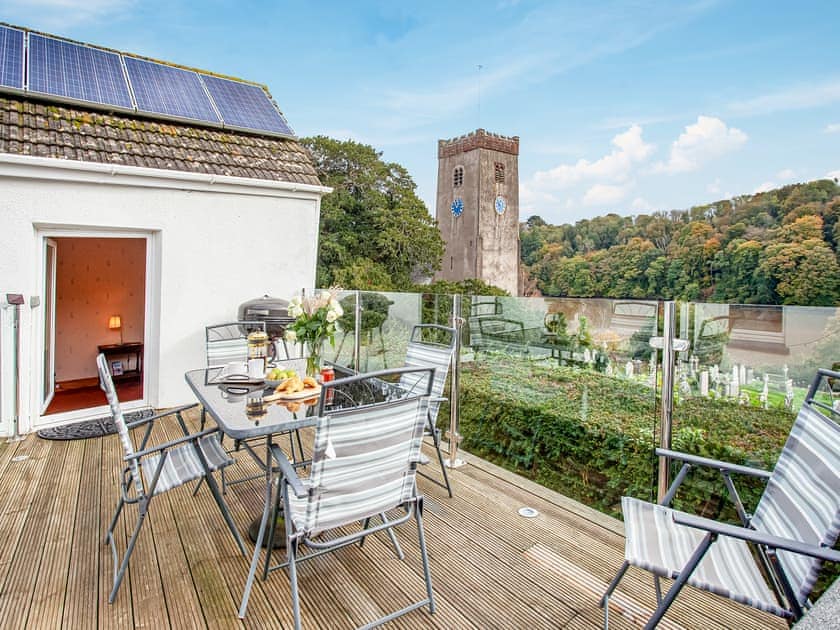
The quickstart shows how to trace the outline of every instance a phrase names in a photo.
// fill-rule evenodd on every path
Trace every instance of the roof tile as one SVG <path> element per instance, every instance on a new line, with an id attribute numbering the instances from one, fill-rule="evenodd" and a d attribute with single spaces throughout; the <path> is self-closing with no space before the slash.
<path id="1" fill-rule="evenodd" d="M 64 105 L 31 101 L 24 98 L 0 96 L 0 152 L 94 162 L 124 164 L 134 166 L 318 185 L 319 181 L 308 153 L 296 140 L 197 127 L 168 122 L 162 123 L 121 114 L 104 114 Z"/>

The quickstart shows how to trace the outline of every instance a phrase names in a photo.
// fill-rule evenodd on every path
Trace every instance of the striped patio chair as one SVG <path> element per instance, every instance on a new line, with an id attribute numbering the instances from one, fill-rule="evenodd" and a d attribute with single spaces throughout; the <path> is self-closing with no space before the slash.
<path id="1" fill-rule="evenodd" d="M 239 321 L 209 326 L 205 329 L 207 367 L 221 367 L 232 362 L 245 362 L 248 357 L 247 337 L 249 333 L 258 330 L 265 332 L 265 323 L 260 321 Z"/>
<path id="2" fill-rule="evenodd" d="M 126 466 L 123 471 L 118 504 L 105 536 L 104 543 L 111 546 L 114 563 L 114 579 L 108 602 L 113 603 L 122 581 L 152 499 L 158 495 L 197 479 L 206 479 L 218 506 L 243 555 L 245 548 L 211 473 L 233 463 L 220 444 L 217 428 L 190 434 L 181 413 L 197 405 L 185 406 L 133 422 L 125 421 L 105 356 L 101 353 L 96 358 L 101 387 L 106 395 L 125 455 Z M 120 561 L 113 533 L 125 504 L 137 504 L 138 517 L 124 554 Z M 155 421 L 168 416 L 176 417 L 184 436 L 151 447 L 148 443 Z M 139 448 L 135 448 L 129 429 L 145 427 Z"/>
<path id="3" fill-rule="evenodd" d="M 440 444 L 441 432 L 436 426 L 436 420 L 441 403 L 447 400 L 444 394 L 445 385 L 455 351 L 456 329 L 438 325 L 422 324 L 414 327 L 412 331 L 406 354 L 405 365 L 411 367 L 433 367 L 435 370 L 425 434 L 432 437 L 443 479 L 443 483 L 419 470 L 418 473 L 445 488 L 450 498 L 453 496 Z M 400 385 L 409 390 L 417 386 L 417 376 L 410 374 L 401 378 Z M 423 455 L 421 463 L 427 463 L 427 459 Z"/>
<path id="4" fill-rule="evenodd" d="M 430 386 L 435 374 L 431 368 L 396 368 L 332 381 L 324 384 L 314 442 L 309 478 L 300 481 L 293 466 L 278 447 L 273 447 L 272 454 L 280 475 L 280 498 L 285 514 L 286 560 L 268 570 L 287 568 L 290 578 L 295 628 L 300 628 L 300 610 L 296 567 L 298 563 L 357 542 L 362 545 L 366 536 L 385 530 L 389 534 L 399 559 L 404 557 L 391 528 L 415 518 L 426 585 L 426 598 L 371 623 L 377 625 L 427 605 L 434 614 L 434 599 L 422 523 L 423 498 L 416 493 L 415 474 L 419 458 L 424 427 L 427 421 Z M 386 379 L 410 375 L 420 377 L 426 386 L 399 399 L 344 409 L 332 412 L 323 410 L 331 389 L 341 388 L 371 378 Z M 398 508 L 405 512 L 390 520 L 385 513 Z M 334 528 L 342 528 L 336 537 L 319 535 Z M 273 548 L 273 530 L 269 536 L 267 551 Z M 277 521 L 272 513 L 269 522 L 273 524 Z M 346 532 L 353 525 L 356 531 Z"/>
<path id="5" fill-rule="evenodd" d="M 826 402 L 837 397 L 828 379 L 840 379 L 840 374 L 820 369 L 812 384 L 772 473 L 756 469 L 660 449 L 656 452 L 684 463 L 660 506 L 627 497 L 622 498 L 626 538 L 625 561 L 600 602 L 604 609 L 604 626 L 608 625 L 609 598 L 630 564 L 654 573 L 658 607 L 645 627 L 652 628 L 659 622 L 685 584 L 720 595 L 749 606 L 780 616 L 791 622 L 798 620 L 810 605 L 808 598 L 824 561 L 840 562 L 840 553 L 832 549 L 840 531 L 840 427 L 834 407 Z M 699 465 L 719 470 L 741 520 L 741 526 L 727 524 L 677 511 L 667 507 L 691 468 Z M 747 513 L 731 479 L 732 472 L 766 479 L 765 489 L 752 517 Z M 660 576 L 676 580 L 665 596 L 661 598 Z"/>
<path id="6" fill-rule="evenodd" d="M 258 330 L 265 332 L 267 328 L 264 321 L 238 321 L 227 323 L 207 326 L 205 331 L 206 345 L 206 368 L 222 367 L 232 362 L 245 362 L 248 358 L 248 333 Z M 221 476 L 223 494 L 226 494 L 228 485 L 249 481 L 261 477 L 262 474 L 241 477 L 230 480 L 223 469 Z M 299 453 L 303 452 L 301 438 L 298 431 L 294 431 L 298 443 Z M 206 422 L 206 411 L 202 409 L 200 427 L 204 429 Z M 239 451 L 241 444 L 236 442 L 228 453 L 233 453 Z M 199 491 L 203 480 L 199 480 L 194 490 L 194 495 Z"/>

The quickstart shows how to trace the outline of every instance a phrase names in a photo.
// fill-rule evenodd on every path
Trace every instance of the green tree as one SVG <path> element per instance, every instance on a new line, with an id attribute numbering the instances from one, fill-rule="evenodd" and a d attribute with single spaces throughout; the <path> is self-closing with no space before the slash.
<path id="1" fill-rule="evenodd" d="M 814 306 L 832 306 L 837 303 L 840 292 L 840 266 L 837 262 L 837 257 L 822 237 L 822 218 L 810 216 L 800 218 L 779 230 L 779 235 L 784 239 L 771 245 L 765 250 L 760 267 L 761 271 L 775 283 L 775 290 L 782 304 L 806 304 Z"/>
<path id="2" fill-rule="evenodd" d="M 418 277 L 427 276 L 439 268 L 444 245 L 435 221 L 415 192 L 416 186 L 406 169 L 399 164 L 382 161 L 381 153 L 370 146 L 352 141 L 341 141 L 322 136 L 301 139 L 302 143 L 310 152 L 322 183 L 333 188 L 333 192 L 324 197 L 321 204 L 317 282 L 319 286 L 342 285 L 346 287 L 373 290 L 401 290 L 409 288 Z"/>

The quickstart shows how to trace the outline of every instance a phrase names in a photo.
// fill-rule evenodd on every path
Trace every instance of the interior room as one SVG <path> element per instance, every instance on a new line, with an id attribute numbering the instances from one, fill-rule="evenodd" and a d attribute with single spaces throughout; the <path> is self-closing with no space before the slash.
<path id="1" fill-rule="evenodd" d="M 46 271 L 46 298 L 44 416 L 104 405 L 107 401 L 99 387 L 95 359 L 99 351 L 106 354 L 121 401 L 143 400 L 143 359 L 145 320 L 146 242 L 145 238 L 61 237 L 47 240 Z"/>

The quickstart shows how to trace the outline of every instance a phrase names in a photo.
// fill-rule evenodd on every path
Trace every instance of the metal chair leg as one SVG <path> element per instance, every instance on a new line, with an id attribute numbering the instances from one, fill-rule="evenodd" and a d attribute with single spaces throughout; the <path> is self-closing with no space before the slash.
<path id="1" fill-rule="evenodd" d="M 452 499 L 453 495 L 442 453 L 440 447 L 440 431 L 433 427 L 432 433 L 433 439 L 437 453 L 440 467 L 444 481 L 444 484 L 447 490 L 449 497 Z"/>
<path id="2" fill-rule="evenodd" d="M 395 549 L 395 552 L 399 560 L 403 560 L 405 556 L 400 546 L 395 532 L 393 528 L 387 528 L 387 532 L 392 543 Z M 384 524 L 388 522 L 385 513 L 380 513 L 379 515 L 383 523 Z"/>
<path id="3" fill-rule="evenodd" d="M 301 430 L 295 429 L 295 434 L 297 442 L 298 447 L 298 451 L 300 454 L 300 460 L 301 462 L 305 460 L 305 458 L 300 431 Z"/>
<path id="4" fill-rule="evenodd" d="M 685 566 L 680 572 L 679 576 L 669 590 L 664 599 L 659 605 L 654 613 L 645 625 L 645 630 L 652 630 L 656 627 L 675 599 L 678 594 L 702 559 L 709 548 L 717 538 L 717 534 L 711 532 L 706 535 Z"/>
<path id="5" fill-rule="evenodd" d="M 270 516 L 268 539 L 266 543 L 263 576 L 263 582 L 267 579 L 269 571 L 271 555 L 274 548 L 274 542 L 278 515 L 280 511 L 280 506 L 282 498 L 282 493 L 277 491 L 276 498 Z M 279 482 L 282 484 L 282 480 Z"/>
<path id="6" fill-rule="evenodd" d="M 110 538 L 112 537 L 113 531 L 115 527 L 125 503 L 124 499 L 121 497 L 118 502 L 118 504 L 112 519 L 106 533 L 105 539 L 103 544 L 108 544 Z"/>
<path id="7" fill-rule="evenodd" d="M 270 466 L 266 470 L 266 490 L 263 514 L 255 546 L 243 595 L 238 613 L 239 618 L 243 619 L 245 616 L 250 595 L 259 562 L 259 551 L 265 536 L 268 517 L 271 510 L 273 483 Z M 270 451 L 267 451 L 267 458 L 270 458 Z"/>
<path id="8" fill-rule="evenodd" d="M 288 490 L 285 485 L 281 488 L 284 510 L 287 516 L 285 520 L 286 551 L 293 611 L 294 626 L 295 630 L 301 630 L 299 593 L 298 588 L 296 568 L 296 563 L 298 548 L 298 539 L 292 537 L 292 519 L 287 517 L 291 512 L 288 494 Z"/>
<path id="9" fill-rule="evenodd" d="M 430 613 L 435 613 L 435 605 L 430 570 L 423 528 L 422 517 L 423 501 L 422 497 L 418 497 L 415 507 L 415 516 L 418 532 L 418 538 L 423 564 L 424 574 Z"/>
<path id="10" fill-rule="evenodd" d="M 363 521 L 362 526 L 362 531 L 366 530 L 369 526 L 372 517 L 368 517 Z M 366 536 L 362 536 L 360 539 L 359 544 L 360 548 L 364 546 L 364 543 L 366 539 Z"/>
<path id="11" fill-rule="evenodd" d="M 247 556 L 244 544 L 226 505 L 221 495 L 218 485 L 210 472 L 206 472 L 205 475 L 208 485 L 228 527 L 232 534 L 243 556 Z"/>
<path id="12" fill-rule="evenodd" d="M 146 516 L 146 512 L 148 501 L 145 501 L 140 504 L 140 513 L 134 530 L 127 546 L 125 554 L 115 575 L 112 589 L 109 596 L 109 603 L 113 603 L 125 574 L 131 556 L 135 547 L 141 528 Z"/>
<path id="13" fill-rule="evenodd" d="M 296 568 L 297 541 L 292 541 L 290 536 L 287 536 L 287 556 L 290 584 L 293 612 L 294 626 L 295 630 L 300 630 L 301 626 L 299 594 L 297 581 Z"/>
<path id="14" fill-rule="evenodd" d="M 607 630 L 609 622 L 609 598 L 616 588 L 630 566 L 629 562 L 625 560 L 616 575 L 611 582 L 601 599 L 599 605 L 604 608 L 604 630 Z"/>

